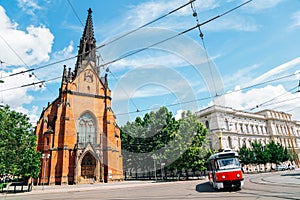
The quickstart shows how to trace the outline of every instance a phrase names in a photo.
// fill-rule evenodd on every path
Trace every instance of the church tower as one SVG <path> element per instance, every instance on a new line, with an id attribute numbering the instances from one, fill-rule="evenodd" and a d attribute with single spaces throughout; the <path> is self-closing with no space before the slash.
<path id="1" fill-rule="evenodd" d="M 108 87 L 107 77 L 100 78 L 100 72 L 99 67 L 96 62 L 96 41 L 94 37 L 94 32 L 92 18 L 92 10 L 89 8 L 86 23 L 79 47 L 77 59 L 74 70 L 68 69 L 64 66 L 62 79 L 58 97 L 44 109 L 37 124 L 35 132 L 37 136 L 38 145 L 36 149 L 42 153 L 42 162 L 40 175 L 38 180 L 38 184 L 75 184 L 97 182 L 106 182 L 123 180 L 120 132 L 119 128 L 116 122 L 116 117 L 111 107 L 111 91 Z"/>

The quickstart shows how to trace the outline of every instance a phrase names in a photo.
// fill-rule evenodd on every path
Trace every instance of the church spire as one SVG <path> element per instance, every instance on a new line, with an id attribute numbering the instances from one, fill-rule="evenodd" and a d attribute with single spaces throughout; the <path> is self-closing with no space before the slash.
<path id="1" fill-rule="evenodd" d="M 91 8 L 89 8 L 85 28 L 81 39 L 80 40 L 80 45 L 79 47 L 77 60 L 75 68 L 75 76 L 80 72 L 84 64 L 85 64 L 89 61 L 93 61 L 96 65 L 96 41 L 94 37 L 94 32 L 92 18 L 92 12 Z"/>

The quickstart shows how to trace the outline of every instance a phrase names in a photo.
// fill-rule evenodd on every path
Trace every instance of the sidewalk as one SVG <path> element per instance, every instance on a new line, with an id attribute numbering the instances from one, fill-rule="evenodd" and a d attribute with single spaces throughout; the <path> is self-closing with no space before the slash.
<path id="1" fill-rule="evenodd" d="M 61 192 L 82 191 L 102 190 L 113 189 L 117 189 L 135 187 L 140 187 L 154 185 L 163 184 L 178 183 L 177 181 L 173 182 L 161 182 L 159 181 L 157 182 L 153 180 L 152 181 L 148 180 L 150 181 L 125 181 L 121 182 L 103 183 L 88 184 L 72 185 L 57 185 L 51 186 L 45 185 L 44 187 L 42 186 L 34 186 L 31 192 L 27 192 L 28 194 L 43 193 L 50 193 L 54 192 L 57 193 Z"/>

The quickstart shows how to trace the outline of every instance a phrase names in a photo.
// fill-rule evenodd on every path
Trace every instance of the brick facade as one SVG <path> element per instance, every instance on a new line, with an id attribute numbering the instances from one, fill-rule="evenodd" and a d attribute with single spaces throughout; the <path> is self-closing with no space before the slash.
<path id="1" fill-rule="evenodd" d="M 63 76 L 58 98 L 48 105 L 43 111 L 37 124 L 35 132 L 37 136 L 37 150 L 43 153 L 40 177 L 37 184 L 75 184 L 95 182 L 106 182 L 123 180 L 121 148 L 120 133 L 119 127 L 116 123 L 116 118 L 111 108 L 111 92 L 108 87 L 107 78 L 100 78 L 100 71 L 96 64 L 95 49 L 96 45 L 92 25 L 91 10 L 89 10 L 88 16 L 84 32 L 80 42 L 77 61 L 74 72 L 64 66 Z"/>

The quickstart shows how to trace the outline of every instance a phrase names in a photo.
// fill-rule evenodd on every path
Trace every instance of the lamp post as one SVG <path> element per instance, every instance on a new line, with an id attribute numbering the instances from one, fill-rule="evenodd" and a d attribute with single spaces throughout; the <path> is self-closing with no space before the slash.
<path id="1" fill-rule="evenodd" d="M 155 180 L 157 180 L 156 171 L 156 155 L 154 155 L 152 156 L 154 163 L 154 170 Z"/>
<path id="2" fill-rule="evenodd" d="M 44 167 L 42 168 L 44 168 L 43 173 L 44 171 L 43 175 L 42 190 L 44 190 L 44 186 L 46 173 L 46 166 L 47 158 L 48 160 L 50 158 L 50 154 L 46 154 L 44 153 L 43 152 L 42 157 L 44 163 Z"/>

